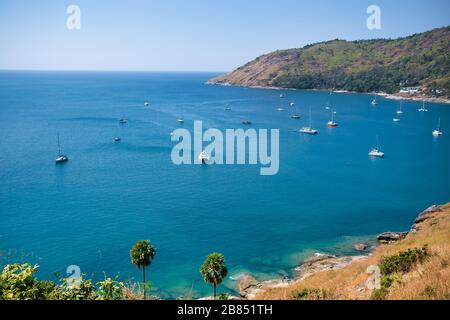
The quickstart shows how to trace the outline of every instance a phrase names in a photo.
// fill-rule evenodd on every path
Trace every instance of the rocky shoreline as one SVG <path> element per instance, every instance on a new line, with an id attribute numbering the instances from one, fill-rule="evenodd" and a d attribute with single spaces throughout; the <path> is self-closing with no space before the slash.
<path id="1" fill-rule="evenodd" d="M 435 97 L 421 96 L 414 96 L 402 94 L 398 93 L 399 94 L 376 93 L 372 93 L 356 92 L 344 90 L 334 90 L 331 92 L 338 93 L 344 93 L 365 94 L 370 95 L 374 94 L 390 100 L 406 100 L 420 102 L 424 101 L 429 103 L 450 104 L 450 99 L 442 97 L 442 98 Z M 214 85 L 225 86 L 227 87 L 232 86 L 248 88 L 256 89 L 275 90 L 282 90 L 301 91 L 299 90 L 308 91 L 328 91 L 330 90 L 312 89 L 307 89 L 285 88 L 269 86 L 254 86 L 238 85 L 225 82 L 220 82 L 208 81 L 204 84 L 209 85 Z"/>
<path id="2" fill-rule="evenodd" d="M 359 260 L 366 259 L 372 254 L 369 251 L 366 255 L 346 256 L 339 256 L 321 253 L 316 253 L 312 256 L 304 261 L 299 267 L 295 268 L 296 275 L 294 279 L 285 278 L 281 279 L 275 279 L 263 281 L 258 281 L 252 274 L 248 273 L 241 275 L 236 286 L 236 291 L 239 292 L 240 297 L 233 297 L 233 299 L 254 299 L 260 294 L 267 290 L 277 288 L 286 288 L 295 283 L 302 281 L 311 276 L 319 272 L 342 269 L 354 262 Z M 441 206 L 433 205 L 419 214 L 415 220 L 410 230 L 406 232 L 385 232 L 377 236 L 378 244 L 388 244 L 402 240 L 407 237 L 410 233 L 414 233 L 420 230 L 421 224 L 425 221 L 433 217 L 434 213 L 442 211 Z M 366 251 L 368 246 L 365 244 L 355 244 L 355 250 L 363 252 Z"/>

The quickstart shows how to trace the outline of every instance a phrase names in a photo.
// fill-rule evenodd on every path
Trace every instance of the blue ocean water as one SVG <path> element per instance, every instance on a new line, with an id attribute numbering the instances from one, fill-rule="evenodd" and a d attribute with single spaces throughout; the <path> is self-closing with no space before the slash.
<path id="1" fill-rule="evenodd" d="M 17 72 L 0 72 L 0 241 L 1 263 L 24 261 L 41 264 L 39 277 L 52 279 L 54 271 L 64 275 L 67 265 L 79 265 L 84 273 L 96 279 L 119 274 L 122 280 L 140 279 L 141 273 L 130 263 L 129 250 L 136 240 L 149 238 L 159 251 L 147 274 L 157 294 L 170 298 L 192 295 L 196 297 L 209 294 L 212 289 L 204 284 L 198 270 L 205 256 L 215 251 L 224 253 L 232 277 L 248 270 L 263 278 L 290 274 L 305 256 L 316 251 L 355 254 L 352 244 L 384 231 L 407 230 L 418 212 L 431 204 L 448 202 L 450 198 L 450 109 L 448 105 L 428 104 L 429 113 L 418 113 L 421 103 L 408 101 L 403 102 L 404 116 L 399 124 L 392 121 L 400 102 L 380 98 L 378 107 L 371 107 L 372 96 L 308 91 L 280 91 L 203 85 L 215 73 Z M 202 120 L 204 128 L 240 128 L 242 120 L 251 119 L 254 128 L 280 128 L 280 170 L 277 176 L 259 176 L 259 166 L 174 166 L 170 159 L 171 147 L 170 132 L 181 126 L 176 122 L 179 117 L 185 118 L 184 128 L 192 129 L 194 120 Z M 301 120 L 290 119 L 288 112 L 276 112 L 280 93 L 284 93 L 286 110 L 290 101 L 296 103 Z M 60 133 L 63 151 L 71 158 L 65 165 L 55 166 L 54 160 L 57 154 L 56 132 Z M 293 131 L 307 124 L 311 106 L 313 127 L 320 131 L 317 136 L 303 136 Z M 370 159 L 366 153 L 375 145 L 377 134 L 386 159 Z M 324 108 L 328 102 L 337 112 L 338 128 L 325 127 L 331 113 Z M 440 117 L 444 136 L 437 139 L 430 135 L 437 125 Z M 220 290 L 232 290 L 234 283 L 229 277 Z M 118 125 L 118 118 L 128 118 L 127 125 Z M 223 110 L 228 103 L 232 109 L 231 113 Z M 116 136 L 123 138 L 120 143 L 113 142 Z M 143 108 L 147 99 L 151 104 L 149 108 Z"/>

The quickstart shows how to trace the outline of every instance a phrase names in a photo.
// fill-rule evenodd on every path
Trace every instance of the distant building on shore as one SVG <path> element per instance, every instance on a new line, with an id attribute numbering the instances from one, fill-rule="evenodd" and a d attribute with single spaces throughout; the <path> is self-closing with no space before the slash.
<path id="1" fill-rule="evenodd" d="M 413 94 L 417 94 L 422 89 L 419 87 L 403 87 L 400 89 L 400 93 Z"/>

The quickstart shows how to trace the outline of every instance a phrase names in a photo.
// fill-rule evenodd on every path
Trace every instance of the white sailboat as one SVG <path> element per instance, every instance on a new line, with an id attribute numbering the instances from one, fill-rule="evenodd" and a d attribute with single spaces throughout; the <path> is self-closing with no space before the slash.
<path id="1" fill-rule="evenodd" d="M 199 156 L 198 155 L 198 159 L 203 163 L 201 164 L 206 164 L 208 161 L 209 163 L 210 157 L 206 151 L 202 151 L 204 152 L 201 152 Z"/>
<path id="2" fill-rule="evenodd" d="M 290 102 L 292 103 L 290 105 L 294 113 L 291 116 L 291 118 L 297 120 L 301 118 L 300 115 L 298 115 L 296 111 L 296 107 L 294 102 Z"/>
<path id="3" fill-rule="evenodd" d="M 278 113 L 279 112 L 283 112 L 284 110 L 284 103 L 283 98 L 284 100 L 284 95 L 282 94 L 280 94 L 280 107 L 277 108 Z"/>
<path id="4" fill-rule="evenodd" d="M 304 127 L 298 130 L 300 133 L 313 135 L 318 134 L 318 131 L 312 128 L 311 119 L 311 109 L 310 107 L 309 114 L 309 125 L 308 127 Z"/>
<path id="5" fill-rule="evenodd" d="M 58 164 L 63 163 L 68 161 L 69 160 L 67 156 L 61 153 L 60 140 L 59 136 L 59 132 L 57 133 L 58 149 L 58 156 L 55 161 L 57 165 Z"/>
<path id="6" fill-rule="evenodd" d="M 420 112 L 428 112 L 428 109 L 425 108 L 425 101 L 423 101 L 422 107 L 419 109 L 417 110 Z"/>
<path id="7" fill-rule="evenodd" d="M 402 101 L 400 101 L 400 106 L 399 110 L 398 110 L 395 112 L 399 115 L 403 114 L 402 107 Z"/>
<path id="8" fill-rule="evenodd" d="M 334 117 L 336 114 L 336 112 L 331 112 L 331 120 L 327 122 L 327 126 L 330 127 L 336 127 L 339 125 L 335 122 L 334 121 Z"/>
<path id="9" fill-rule="evenodd" d="M 384 158 L 385 155 L 384 152 L 381 151 L 379 145 L 379 140 L 377 135 L 377 146 L 376 148 L 372 148 L 369 152 L 369 156 L 373 157 Z"/>
<path id="10" fill-rule="evenodd" d="M 432 134 L 434 137 L 438 137 L 443 135 L 443 133 L 440 128 L 441 124 L 441 120 L 440 117 L 438 121 L 438 125 L 437 129 L 432 132 Z"/>
<path id="11" fill-rule="evenodd" d="M 376 97 L 374 97 L 371 103 L 372 107 L 373 106 L 379 105 L 378 104 Z"/>

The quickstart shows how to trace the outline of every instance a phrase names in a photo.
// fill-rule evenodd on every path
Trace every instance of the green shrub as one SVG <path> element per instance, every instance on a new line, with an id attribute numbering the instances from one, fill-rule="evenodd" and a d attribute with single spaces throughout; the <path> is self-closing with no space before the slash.
<path id="1" fill-rule="evenodd" d="M 218 300 L 229 300 L 229 295 L 226 293 L 221 293 L 218 298 Z"/>
<path id="2" fill-rule="evenodd" d="M 384 300 L 386 299 L 389 292 L 388 289 L 382 287 L 382 288 L 374 290 L 371 295 L 371 300 Z"/>
<path id="3" fill-rule="evenodd" d="M 307 288 L 302 290 L 293 292 L 292 297 L 293 300 L 322 300 L 326 299 L 326 292 L 322 289 L 313 289 Z"/>
<path id="4" fill-rule="evenodd" d="M 428 258 L 429 254 L 425 245 L 423 248 L 408 249 L 407 251 L 404 251 L 392 256 L 382 258 L 379 264 L 379 267 L 382 275 L 390 275 L 394 273 L 399 272 L 405 273 L 410 271 L 413 266 L 424 261 Z"/>

